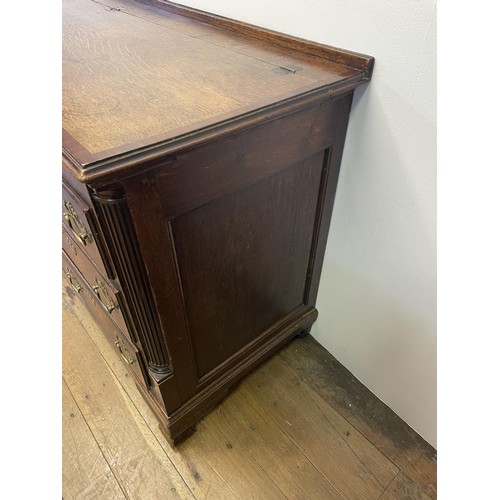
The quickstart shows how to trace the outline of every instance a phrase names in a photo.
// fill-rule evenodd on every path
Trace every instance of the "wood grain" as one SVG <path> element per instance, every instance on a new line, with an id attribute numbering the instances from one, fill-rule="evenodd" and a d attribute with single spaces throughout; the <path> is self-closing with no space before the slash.
<path id="1" fill-rule="evenodd" d="M 265 40 L 268 44 L 272 44 L 280 47 L 291 48 L 307 54 L 326 59 L 335 61 L 352 68 L 363 70 L 367 79 L 369 79 L 373 70 L 374 58 L 366 55 L 309 41 L 288 35 L 230 19 L 224 17 L 177 4 L 168 0 L 138 0 L 144 3 L 157 6 L 169 12 L 177 13 L 191 19 L 195 19 L 213 26 L 222 27 L 227 30 L 239 33 L 261 40 Z"/>
<path id="2" fill-rule="evenodd" d="M 384 492 L 380 499 L 381 500 L 430 500 L 431 497 L 421 490 L 417 484 L 409 478 L 402 472 L 400 472 Z"/>
<path id="3" fill-rule="evenodd" d="M 176 32 L 180 31 L 190 36 L 201 39 L 206 43 L 222 46 L 268 63 L 282 69 L 287 67 L 293 69 L 298 61 L 303 61 L 309 77 L 321 81 L 331 76 L 332 68 L 342 74 L 347 69 L 358 69 L 368 73 L 373 65 L 373 57 L 355 53 L 278 33 L 237 21 L 169 2 L 161 1 L 138 0 L 138 3 L 125 0 L 101 0 L 101 2 L 130 15 L 155 23 Z M 348 62 L 342 55 L 350 54 L 354 57 Z M 164 10 L 167 15 L 159 16 L 158 9 Z M 302 65 L 298 71 L 304 71 Z M 367 74 L 368 79 L 372 74 Z"/>
<path id="4" fill-rule="evenodd" d="M 287 498 L 262 467 L 255 461 L 243 445 L 238 442 L 236 436 L 220 418 L 219 419 L 214 411 L 199 423 L 199 428 L 195 436 L 196 442 L 195 446 L 196 454 L 202 453 L 213 469 L 219 475 L 227 480 L 236 498 L 255 499 L 263 498 L 264 491 L 267 499 L 278 499 L 283 500 Z M 189 447 L 194 454 L 193 445 L 187 440 L 184 444 L 180 445 L 180 452 Z"/>
<path id="5" fill-rule="evenodd" d="M 77 317 L 101 354 L 106 358 L 110 368 L 123 385 L 123 389 L 131 400 L 131 404 L 140 412 L 151 432 L 157 439 L 165 454 L 182 476 L 196 498 L 228 499 L 243 498 L 263 498 L 261 491 L 269 492 L 270 498 L 283 498 L 282 494 L 247 452 L 240 448 L 229 457 L 231 463 L 227 465 L 228 455 L 216 456 L 221 451 L 230 452 L 226 445 L 228 439 L 235 440 L 233 435 L 228 436 L 229 429 L 216 423 L 205 426 L 206 432 L 198 432 L 185 443 L 174 449 L 165 440 L 155 416 L 138 392 L 128 372 L 105 339 L 102 333 L 79 301 L 72 300 L 72 294 L 65 293 L 65 298 L 71 305 L 71 310 Z M 244 469 L 246 477 L 239 477 Z M 254 475 L 247 476 L 252 470 Z M 256 492 L 254 497 L 252 491 Z"/>
<path id="6" fill-rule="evenodd" d="M 258 404 L 266 411 L 282 430 L 299 448 L 303 449 L 306 456 L 313 464 L 336 488 L 345 498 L 373 499 L 378 497 L 398 472 L 395 466 L 327 405 L 322 403 L 310 389 L 296 378 L 291 378 L 286 368 L 276 356 L 247 378 L 247 384 Z M 300 412 L 295 411 L 298 400 L 304 411 Z"/>
<path id="7" fill-rule="evenodd" d="M 296 377 L 315 391 L 332 407 L 347 420 L 399 468 L 429 496 L 434 499 L 437 494 L 436 450 L 427 443 L 400 418 L 378 399 L 320 345 L 310 335 L 302 340 L 293 342 L 279 354 L 287 365 L 293 369 Z"/>
<path id="8" fill-rule="evenodd" d="M 350 97 L 344 97 L 289 115 L 240 133 L 232 135 L 229 139 L 214 142 L 177 156 L 174 160 L 164 163 L 158 168 L 151 168 L 141 179 L 143 190 L 152 190 L 161 201 L 165 215 L 169 219 L 174 218 L 218 198 L 266 178 L 329 148 L 333 144 L 336 150 L 342 151 L 343 136 L 336 133 L 338 128 L 346 127 L 350 106 Z M 335 156 L 340 160 L 340 153 L 336 152 Z M 339 160 L 334 168 L 339 169 Z"/>
<path id="9" fill-rule="evenodd" d="M 382 486 L 387 487 L 399 471 L 399 468 L 386 457 L 347 420 L 306 384 L 301 381 L 290 367 L 284 362 L 282 357 L 277 355 L 261 371 L 272 377 L 279 376 L 287 381 L 287 387 L 294 396 L 303 402 L 307 401 L 308 406 L 312 405 L 315 411 L 322 415 L 326 421 L 345 442 L 349 448 L 375 477 Z"/>
<path id="10" fill-rule="evenodd" d="M 218 408 L 213 418 L 224 418 L 225 425 L 231 430 L 240 446 L 244 446 L 254 459 L 267 473 L 286 496 L 291 499 L 339 499 L 343 498 L 332 483 L 327 480 L 306 457 L 301 449 L 296 446 L 266 412 L 257 404 L 245 384 L 239 388 Z"/>
<path id="11" fill-rule="evenodd" d="M 62 382 L 62 488 L 66 498 L 75 499 L 81 498 L 92 499 L 112 498 L 116 499 L 125 498 L 120 486 L 92 434 L 65 382 Z"/>
<path id="12" fill-rule="evenodd" d="M 77 318 L 72 313 L 65 316 L 63 343 L 63 376 L 100 448 L 127 497 L 132 498 L 193 498 L 191 492 L 170 461 L 165 459 L 162 449 L 139 413 L 124 392 L 120 384 L 109 370 Z"/>
<path id="13" fill-rule="evenodd" d="M 195 354 L 197 373 L 202 377 L 243 348 L 286 315 L 302 305 L 323 162 L 324 153 L 319 153 L 306 160 L 260 182 L 218 199 L 172 221 L 172 228 L 179 266 L 191 341 Z"/>
<path id="14" fill-rule="evenodd" d="M 124 391 L 140 413 L 165 454 L 172 462 L 184 479 L 196 498 L 221 499 L 235 498 L 235 493 L 220 475 L 216 473 L 204 456 L 203 452 L 196 443 L 196 434 L 190 441 L 191 445 L 184 447 L 181 454 L 178 448 L 173 448 L 168 444 L 159 428 L 157 418 L 139 393 L 133 381 L 123 363 L 118 358 L 97 325 L 89 315 L 84 306 L 78 301 L 73 299 L 71 294 L 64 291 L 63 298 L 82 325 L 109 368 L 120 382 Z"/>
<path id="15" fill-rule="evenodd" d="M 137 143 L 149 138 L 151 144 L 161 136 L 163 140 L 178 135 L 177 130 L 183 129 L 185 134 L 200 127 L 196 124 L 209 120 L 216 124 L 219 115 L 240 114 L 240 109 L 250 106 L 257 108 L 274 103 L 283 95 L 298 94 L 313 84 L 321 85 L 331 84 L 360 72 L 334 63 L 322 62 L 319 70 L 314 58 L 303 56 L 295 62 L 296 72 L 283 70 L 276 59 L 263 57 L 260 46 L 254 55 L 251 48 L 255 42 L 252 38 L 245 39 L 249 48 L 244 52 L 220 43 L 212 43 L 199 38 L 208 34 L 212 36 L 214 28 L 191 22 L 190 31 L 186 32 L 185 23 L 174 22 L 180 17 L 156 8 L 155 18 L 169 18 L 168 26 L 138 12 L 140 5 L 135 3 L 132 15 L 127 12 L 128 4 L 119 8 L 88 0 L 64 0 L 63 6 L 63 128 L 90 153 L 97 153 L 124 145 Z M 286 49 L 271 48 L 272 54 Z M 289 52 L 286 64 L 293 60 Z M 225 30 L 217 30 L 223 38 Z"/>

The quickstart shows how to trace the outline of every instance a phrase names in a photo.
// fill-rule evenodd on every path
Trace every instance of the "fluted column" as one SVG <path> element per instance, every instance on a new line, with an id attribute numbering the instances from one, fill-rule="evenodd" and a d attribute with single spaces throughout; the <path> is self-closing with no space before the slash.
<path id="1" fill-rule="evenodd" d="M 126 197 L 120 186 L 113 186 L 93 193 L 93 197 L 100 224 L 106 235 L 106 239 L 127 307 L 130 313 L 130 319 L 134 334 L 140 342 L 144 356 L 151 370 L 159 374 L 169 373 L 171 369 L 168 353 L 155 308 L 151 290 L 135 232 Z"/>

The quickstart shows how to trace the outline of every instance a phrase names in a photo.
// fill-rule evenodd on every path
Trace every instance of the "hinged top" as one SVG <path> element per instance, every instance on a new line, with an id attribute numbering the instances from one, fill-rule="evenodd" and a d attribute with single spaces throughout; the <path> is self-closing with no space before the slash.
<path id="1" fill-rule="evenodd" d="M 63 0 L 63 153 L 69 167 L 83 181 L 106 175 L 114 169 L 129 168 L 139 161 L 163 155 L 270 118 L 295 106 L 307 104 L 307 99 L 327 98 L 351 89 L 370 78 L 374 58 L 301 40 L 166 2 L 156 2 L 157 7 L 128 0 Z"/>

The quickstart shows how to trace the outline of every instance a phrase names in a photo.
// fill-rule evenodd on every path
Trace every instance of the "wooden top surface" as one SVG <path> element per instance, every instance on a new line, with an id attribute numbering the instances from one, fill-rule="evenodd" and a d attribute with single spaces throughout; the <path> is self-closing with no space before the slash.
<path id="1" fill-rule="evenodd" d="M 68 156 L 82 167 L 100 161 L 192 135 L 223 123 L 319 88 L 349 80 L 366 80 L 366 70 L 350 67 L 327 58 L 305 53 L 267 39 L 237 32 L 242 23 L 237 23 L 229 29 L 215 15 L 205 22 L 174 12 L 128 0 L 63 0 L 63 148 Z"/>

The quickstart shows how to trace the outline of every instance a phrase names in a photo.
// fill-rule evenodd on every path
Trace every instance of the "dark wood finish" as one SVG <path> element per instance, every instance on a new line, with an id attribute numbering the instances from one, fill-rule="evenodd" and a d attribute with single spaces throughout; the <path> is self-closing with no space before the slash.
<path id="1" fill-rule="evenodd" d="M 126 326 L 125 319 L 122 312 L 124 306 L 124 302 L 120 291 L 113 280 L 109 280 L 104 276 L 102 271 L 92 262 L 84 250 L 67 230 L 63 225 L 62 240 L 62 248 L 75 266 L 83 276 L 85 281 L 94 293 L 94 297 L 107 311 L 110 316 L 124 332 L 128 332 L 130 328 Z"/>
<path id="2" fill-rule="evenodd" d="M 63 268 L 63 275 L 70 287 L 82 300 L 87 307 L 94 319 L 105 334 L 108 340 L 114 347 L 117 353 L 119 353 L 128 370 L 133 374 L 139 384 L 146 387 L 150 386 L 149 377 L 141 354 L 138 350 L 126 337 L 123 332 L 102 304 L 96 297 L 94 292 L 78 269 L 63 250 L 63 256 L 62 260 Z"/>
<path id="3" fill-rule="evenodd" d="M 304 304 L 309 305 L 315 304 L 318 291 L 321 272 L 334 203 L 336 189 L 339 175 L 344 142 L 347 129 L 348 119 L 352 101 L 352 94 L 337 101 L 336 118 L 333 130 L 332 148 L 329 149 L 324 164 L 323 175 L 317 208 L 315 228 L 311 250 L 310 263 L 307 275 L 308 279 L 304 297 Z"/>
<path id="4" fill-rule="evenodd" d="M 282 35 L 166 2 L 148 6 L 132 1 L 64 0 L 63 168 L 65 212 L 68 198 L 75 213 L 64 217 L 63 245 L 70 283 L 94 314 L 126 364 L 128 358 L 135 382 L 173 444 L 192 432 L 194 425 L 245 375 L 300 332 L 308 331 L 318 315 L 315 304 L 353 91 L 372 76 L 373 58 Z M 116 307 L 108 308 L 110 295 Z"/>
<path id="5" fill-rule="evenodd" d="M 71 172 L 71 166 L 67 159 L 63 155 L 62 162 L 62 179 L 64 184 L 81 199 L 84 204 L 88 206 L 92 206 L 92 202 L 89 193 L 87 184 L 80 182 Z M 67 144 L 67 139 L 64 138 L 67 135 L 63 129 L 63 143 Z"/>
<path id="6" fill-rule="evenodd" d="M 332 126 L 342 120 L 347 120 L 351 102 L 350 97 L 333 101 L 329 100 L 318 106 L 278 118 L 261 126 L 234 134 L 227 140 L 222 140 L 188 151 L 163 165 L 161 169 L 150 169 L 145 175 L 143 183 L 158 184 L 157 191 L 161 191 L 162 209 L 169 219 L 177 216 L 285 169 L 315 153 L 326 150 L 332 143 Z M 344 137 L 341 133 L 334 143 L 343 142 Z"/>
<path id="7" fill-rule="evenodd" d="M 255 183 L 231 193 L 173 220 L 171 224 L 185 300 L 185 306 L 197 373 L 200 379 L 252 342 L 273 325 L 302 305 L 322 169 L 325 153 L 321 152 L 261 182 Z"/>
<path id="8" fill-rule="evenodd" d="M 133 330 L 133 336 L 141 345 L 150 369 L 157 374 L 167 374 L 171 372 L 170 362 L 164 337 L 161 331 L 141 257 L 136 236 L 133 227 L 124 193 L 119 190 L 109 189 L 94 195 L 95 206 L 104 232 L 107 237 L 111 254 L 126 300 Z"/>
<path id="9" fill-rule="evenodd" d="M 63 181 L 62 192 L 62 221 L 67 230 L 72 236 L 76 244 L 93 262 L 102 272 L 107 274 L 110 278 L 114 278 L 114 271 L 113 266 L 109 258 L 106 245 L 98 227 L 94 212 L 86 201 L 81 198 L 74 190 Z"/>

